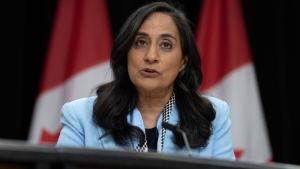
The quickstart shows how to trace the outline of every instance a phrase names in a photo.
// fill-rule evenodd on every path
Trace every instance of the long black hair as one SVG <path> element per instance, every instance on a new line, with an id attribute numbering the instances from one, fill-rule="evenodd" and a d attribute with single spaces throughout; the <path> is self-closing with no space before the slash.
<path id="1" fill-rule="evenodd" d="M 141 25 L 149 15 L 155 12 L 161 12 L 171 16 L 179 31 L 181 41 L 182 57 L 187 56 L 188 61 L 184 69 L 178 75 L 174 84 L 174 90 L 176 94 L 176 104 L 178 108 L 180 121 L 177 125 L 186 132 L 191 148 L 196 148 L 205 147 L 213 130 L 212 123 L 215 117 L 215 111 L 210 101 L 201 95 L 198 90 L 202 82 L 203 76 L 201 69 L 201 62 L 200 57 L 191 27 L 191 23 L 186 17 L 184 12 L 172 4 L 165 2 L 155 2 L 144 5 L 130 15 L 120 31 L 113 44 L 110 60 L 110 65 L 113 72 L 114 78 L 111 82 L 104 84 L 98 86 L 96 92 L 98 96 L 94 103 L 93 116 L 94 122 L 105 130 L 105 134 L 100 137 L 100 139 L 106 136 L 111 135 L 115 142 L 121 146 L 128 146 L 130 138 L 138 139 L 142 146 L 145 139 L 145 135 L 141 129 L 128 123 L 127 116 L 135 107 L 137 103 L 137 92 L 129 77 L 127 67 L 127 54 Z M 183 138 L 179 135 L 175 134 L 173 141 L 180 149 L 185 145 Z"/>

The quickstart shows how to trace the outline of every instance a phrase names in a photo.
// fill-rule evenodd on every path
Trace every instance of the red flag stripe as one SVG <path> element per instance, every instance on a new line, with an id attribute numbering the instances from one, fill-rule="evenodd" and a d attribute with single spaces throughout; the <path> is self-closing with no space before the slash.
<path id="1" fill-rule="evenodd" d="M 106 1 L 92 0 L 83 1 L 79 0 L 65 0 L 59 2 L 58 6 L 51 38 L 46 59 L 44 72 L 41 86 L 40 93 L 44 92 L 59 85 L 75 74 L 83 70 L 106 60 L 109 60 L 110 51 L 112 42 L 111 31 Z"/>
<path id="2" fill-rule="evenodd" d="M 251 61 L 251 58 L 248 41 L 246 35 L 246 31 L 245 25 L 242 18 L 243 14 L 240 8 L 240 0 L 232 0 L 228 1 L 224 0 L 204 0 L 203 5 L 202 12 L 199 18 L 198 32 L 196 32 L 196 37 L 201 56 L 202 56 L 202 67 L 204 75 L 204 80 L 200 90 L 205 90 L 211 87 L 221 80 L 223 77 L 233 70 Z"/>
<path id="3" fill-rule="evenodd" d="M 64 0 L 59 1 L 48 47 L 39 94 L 35 105 L 31 127 L 29 133 L 29 142 L 34 143 L 55 143 L 59 135 L 61 125 L 59 121 L 60 113 L 63 104 L 69 101 L 90 95 L 93 87 L 100 83 L 110 81 L 111 70 L 109 68 L 109 59 L 112 42 L 112 35 L 109 20 L 107 5 L 105 0 Z"/>
<path id="4" fill-rule="evenodd" d="M 204 80 L 200 90 L 226 101 L 230 107 L 230 118 L 232 121 L 232 128 L 234 153 L 237 160 L 257 162 L 266 162 L 271 158 L 272 154 L 269 145 L 266 128 L 264 124 L 258 89 L 256 82 L 255 72 L 251 56 L 250 48 L 247 37 L 246 28 L 243 20 L 243 16 L 241 4 L 241 0 L 203 0 L 202 10 L 199 19 L 198 32 L 196 32 L 196 38 L 202 59 L 202 63 L 204 76 Z M 261 144 L 256 144 L 258 142 Z"/>

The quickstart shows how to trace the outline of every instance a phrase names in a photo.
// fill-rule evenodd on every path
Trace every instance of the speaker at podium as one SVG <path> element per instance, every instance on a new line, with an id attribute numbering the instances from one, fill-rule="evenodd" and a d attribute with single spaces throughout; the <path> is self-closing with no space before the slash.
<path id="1" fill-rule="evenodd" d="M 4 140 L 0 140 L 0 169 L 300 169 L 300 166 L 280 163 L 261 164 L 227 161 L 194 157 L 161 154 L 150 152 L 146 153 L 144 152 L 122 151 L 102 150 L 96 149 L 61 147 L 55 147 L 52 145 L 31 145 L 22 141 Z"/>

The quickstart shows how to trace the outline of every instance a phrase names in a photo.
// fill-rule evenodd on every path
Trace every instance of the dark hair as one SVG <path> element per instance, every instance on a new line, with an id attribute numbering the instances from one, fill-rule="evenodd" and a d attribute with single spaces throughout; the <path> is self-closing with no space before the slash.
<path id="1" fill-rule="evenodd" d="M 129 77 L 127 67 L 127 54 L 141 25 L 149 15 L 155 12 L 161 12 L 171 16 L 179 31 L 181 42 L 182 56 L 188 56 L 188 61 L 184 69 L 180 72 L 175 81 L 174 88 L 176 95 L 176 104 L 178 108 L 180 121 L 178 125 L 182 130 L 186 132 L 191 148 L 198 148 L 206 146 L 213 129 L 212 122 L 215 117 L 215 111 L 210 101 L 197 92 L 201 84 L 203 77 L 201 69 L 201 62 L 200 57 L 191 27 L 191 23 L 186 17 L 183 11 L 166 2 L 153 2 L 139 8 L 133 13 L 129 17 L 120 31 L 113 44 L 110 60 L 111 67 L 114 75 L 114 80 L 110 82 L 97 87 L 97 98 L 94 105 L 93 114 L 94 121 L 107 132 L 99 138 L 100 139 L 108 135 L 112 136 L 114 140 L 118 145 L 125 146 L 129 145 L 129 139 L 132 138 L 138 139 L 141 145 L 144 144 L 145 136 L 142 130 L 135 126 L 130 125 L 127 121 L 127 116 L 135 107 L 137 103 L 137 93 L 135 88 Z M 181 149 L 185 144 L 181 135 L 175 134 L 172 141 Z"/>

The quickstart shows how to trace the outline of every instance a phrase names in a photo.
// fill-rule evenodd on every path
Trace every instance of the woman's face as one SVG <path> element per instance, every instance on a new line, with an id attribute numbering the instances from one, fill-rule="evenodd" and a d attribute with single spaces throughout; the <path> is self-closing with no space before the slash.
<path id="1" fill-rule="evenodd" d="M 176 25 L 170 16 L 166 14 L 162 13 L 153 13 L 147 18 L 141 26 L 128 53 L 128 72 L 131 80 L 135 86 L 138 91 L 147 91 L 162 92 L 166 90 L 173 90 L 173 85 L 176 78 L 178 74 L 184 67 L 187 61 L 187 57 L 183 57 L 182 54 L 179 32 Z"/>

